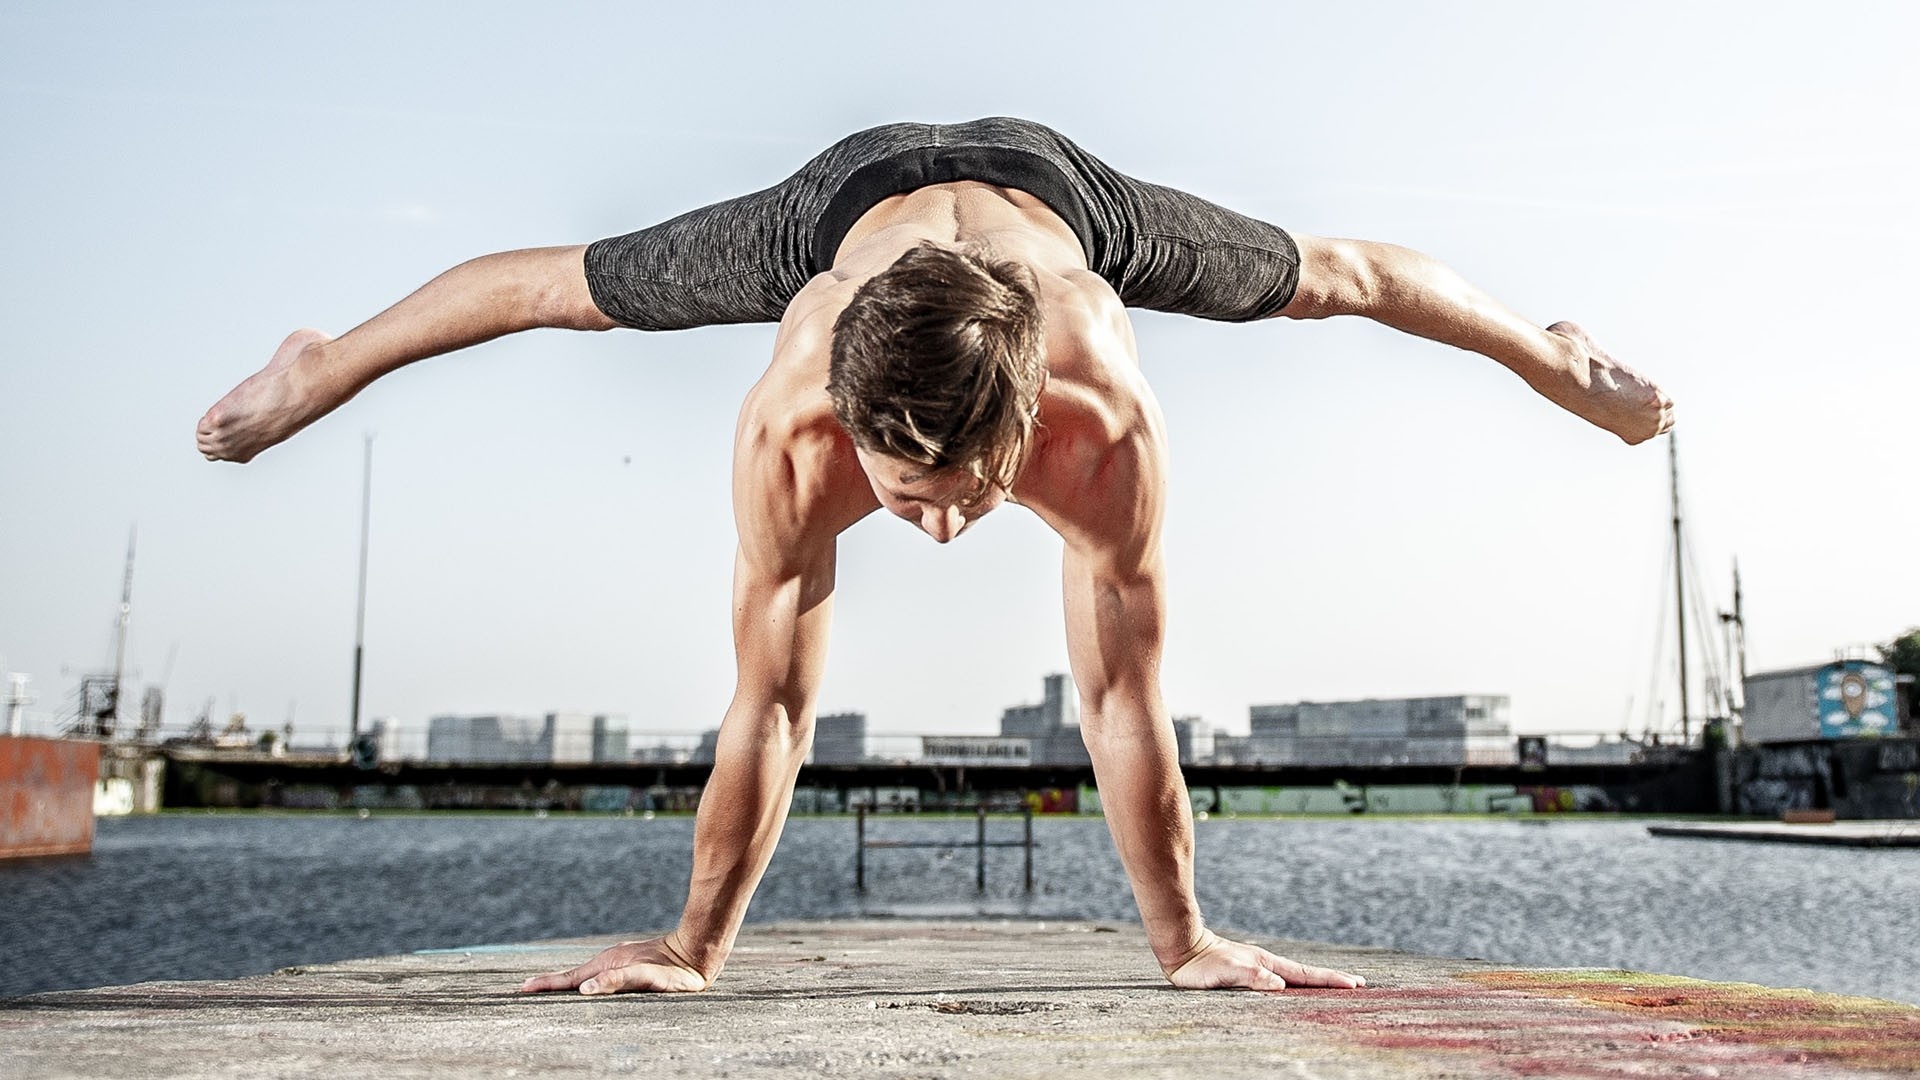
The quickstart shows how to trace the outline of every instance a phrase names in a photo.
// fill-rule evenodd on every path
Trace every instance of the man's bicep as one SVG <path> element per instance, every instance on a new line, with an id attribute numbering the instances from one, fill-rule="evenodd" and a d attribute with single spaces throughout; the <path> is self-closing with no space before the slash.
<path id="1" fill-rule="evenodd" d="M 736 555 L 733 622 L 738 674 L 737 693 L 784 707 L 790 714 L 809 709 L 823 675 L 835 573 L 835 543 L 830 540 L 810 550 L 788 553 L 786 558 L 771 559 L 743 545 Z"/>
<path id="2" fill-rule="evenodd" d="M 1111 694 L 1124 700 L 1145 700 L 1157 693 L 1160 661 L 1165 631 L 1164 573 L 1157 552 L 1149 559 L 1118 564 L 1096 553 L 1076 551 L 1070 544 L 1063 563 L 1064 596 L 1070 664 L 1081 695 L 1089 706 L 1098 711 Z"/>

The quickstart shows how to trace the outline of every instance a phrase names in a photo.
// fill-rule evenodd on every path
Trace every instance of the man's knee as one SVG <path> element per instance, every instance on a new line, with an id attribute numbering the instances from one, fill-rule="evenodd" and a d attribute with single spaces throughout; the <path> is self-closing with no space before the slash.
<path id="1" fill-rule="evenodd" d="M 1368 242 L 1297 235 L 1295 239 L 1300 255 L 1299 284 L 1293 298 L 1279 314 L 1284 317 L 1298 319 L 1318 319 L 1336 315 L 1365 313 L 1378 295 L 1378 278 Z"/>

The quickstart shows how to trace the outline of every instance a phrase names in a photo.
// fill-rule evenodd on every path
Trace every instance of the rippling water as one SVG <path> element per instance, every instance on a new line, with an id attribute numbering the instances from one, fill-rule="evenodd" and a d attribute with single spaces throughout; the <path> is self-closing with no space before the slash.
<path id="1" fill-rule="evenodd" d="M 1256 819 L 1202 821 L 1197 827 L 1199 893 L 1211 924 L 1259 933 L 1544 966 L 1611 966 L 1920 1001 L 1920 851 L 1834 849 L 1651 838 L 1641 822 Z M 228 978 L 303 963 L 481 943 L 666 929 L 677 919 L 690 866 L 690 818 L 175 815 L 101 821 L 91 859 L 0 864 L 0 994 L 162 979 Z M 1101 819 L 1036 819 L 1036 894 L 1021 894 L 1019 849 L 990 852 L 987 895 L 976 899 L 972 851 L 908 850 L 870 852 L 868 895 L 853 891 L 853 822 L 845 818 L 794 818 L 748 915 L 751 921 L 892 913 L 1133 919 L 1133 904 Z M 969 839 L 972 820 L 888 818 L 872 826 L 876 837 Z M 1018 825 L 997 823 L 996 838 Z"/>

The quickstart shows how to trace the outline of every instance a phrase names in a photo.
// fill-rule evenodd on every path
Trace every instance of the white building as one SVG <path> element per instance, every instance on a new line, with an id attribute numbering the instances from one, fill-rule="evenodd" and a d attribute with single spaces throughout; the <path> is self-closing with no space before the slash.
<path id="1" fill-rule="evenodd" d="M 1504 695 L 1458 695 L 1441 697 L 1377 699 L 1337 702 L 1305 702 L 1250 707 L 1250 743 L 1240 751 L 1240 762 L 1277 765 L 1510 764 L 1516 759 L 1510 719 L 1510 699 Z"/>

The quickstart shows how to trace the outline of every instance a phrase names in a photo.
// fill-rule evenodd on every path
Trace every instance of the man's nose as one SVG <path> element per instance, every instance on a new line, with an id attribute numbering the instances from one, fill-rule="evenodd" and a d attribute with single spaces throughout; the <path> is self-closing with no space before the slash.
<path id="1" fill-rule="evenodd" d="M 923 513 L 921 523 L 923 531 L 940 543 L 946 543 L 957 535 L 964 523 L 959 506 L 928 506 Z"/>

